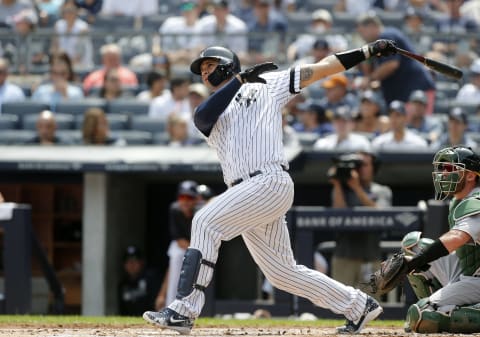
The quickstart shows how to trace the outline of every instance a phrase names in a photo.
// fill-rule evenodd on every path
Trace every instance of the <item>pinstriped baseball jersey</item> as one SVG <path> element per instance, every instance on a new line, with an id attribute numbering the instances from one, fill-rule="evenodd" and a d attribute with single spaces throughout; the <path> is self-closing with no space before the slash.
<path id="1" fill-rule="evenodd" d="M 288 162 L 285 157 L 282 139 L 282 122 L 281 109 L 292 96 L 299 91 L 300 75 L 299 68 L 267 73 L 261 76 L 266 79 L 267 84 L 249 83 L 243 85 L 232 100 L 224 112 L 217 121 L 207 141 L 210 146 L 216 149 L 221 163 L 225 182 L 228 186 L 234 179 L 245 178 L 248 174 L 257 170 L 267 169 L 275 164 L 288 168 Z"/>

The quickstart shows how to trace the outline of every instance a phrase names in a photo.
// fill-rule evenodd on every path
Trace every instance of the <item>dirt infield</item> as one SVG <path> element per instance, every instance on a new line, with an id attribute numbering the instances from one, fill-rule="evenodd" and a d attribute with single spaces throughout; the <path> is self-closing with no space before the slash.
<path id="1" fill-rule="evenodd" d="M 85 328 L 81 327 L 36 327 L 30 326 L 24 327 L 18 326 L 0 327 L 0 337 L 25 337 L 29 336 L 56 337 L 141 337 L 164 336 L 180 336 L 176 333 L 168 330 L 163 330 L 147 326 L 122 327 L 114 328 L 110 326 L 103 327 L 99 326 Z M 338 336 L 333 328 L 194 328 L 189 336 L 211 336 L 213 337 L 248 336 L 291 337 L 296 336 Z M 413 334 L 407 334 L 400 328 L 386 328 L 370 327 L 364 329 L 361 334 L 369 337 L 384 336 L 413 336 Z M 429 337 L 442 336 L 430 334 Z"/>

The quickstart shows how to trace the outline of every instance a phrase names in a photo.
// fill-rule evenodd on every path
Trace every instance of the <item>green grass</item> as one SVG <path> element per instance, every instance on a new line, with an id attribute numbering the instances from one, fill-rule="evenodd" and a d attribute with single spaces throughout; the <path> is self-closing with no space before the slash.
<path id="1" fill-rule="evenodd" d="M 66 315 L 62 316 L 6 315 L 0 315 L 0 324 L 36 325 L 69 326 L 73 325 L 78 327 L 85 326 L 100 325 L 104 326 L 129 325 L 149 325 L 142 318 L 136 317 L 104 316 L 80 316 Z M 314 321 L 301 321 L 283 318 L 273 319 L 248 319 L 244 320 L 234 319 L 206 318 L 201 318 L 196 321 L 196 327 L 222 327 L 226 328 L 245 327 L 259 328 L 286 327 L 331 327 L 340 325 L 344 322 L 340 320 L 331 320 L 321 319 Z M 369 323 L 370 326 L 385 327 L 403 327 L 403 321 L 382 320 L 378 320 Z"/>

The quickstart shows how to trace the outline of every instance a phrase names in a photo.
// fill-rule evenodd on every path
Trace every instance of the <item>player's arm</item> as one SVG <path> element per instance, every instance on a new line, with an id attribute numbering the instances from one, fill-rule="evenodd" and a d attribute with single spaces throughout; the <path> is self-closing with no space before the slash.
<path id="1" fill-rule="evenodd" d="M 377 40 L 377 41 L 367 44 L 360 48 L 337 53 L 328 56 L 314 64 L 309 64 L 301 66 L 300 71 L 300 88 L 303 88 L 323 78 L 336 73 L 342 72 L 355 66 L 373 56 L 388 56 L 396 53 L 395 42 L 390 40 Z"/>

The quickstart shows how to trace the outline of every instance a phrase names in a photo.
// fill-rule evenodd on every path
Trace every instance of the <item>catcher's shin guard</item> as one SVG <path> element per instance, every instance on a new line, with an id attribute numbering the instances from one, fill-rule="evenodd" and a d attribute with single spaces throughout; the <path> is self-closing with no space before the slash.
<path id="1" fill-rule="evenodd" d="M 200 270 L 202 264 L 208 267 L 213 269 L 215 266 L 215 264 L 209 261 L 202 259 L 202 254 L 199 250 L 192 248 L 188 248 L 184 256 L 182 267 L 178 284 L 177 293 L 176 299 L 181 299 L 186 297 L 192 293 L 195 288 L 204 292 L 208 284 L 202 285 L 197 283 Z"/>
<path id="2" fill-rule="evenodd" d="M 480 303 L 474 305 L 464 306 L 456 308 L 451 312 L 450 317 L 450 327 L 448 332 L 453 333 L 480 333 Z"/>
<path id="3" fill-rule="evenodd" d="M 428 297 L 436 291 L 441 288 L 441 285 L 436 278 L 430 279 L 426 278 L 425 276 L 420 273 L 413 273 L 406 276 L 414 292 L 418 299 L 420 299 Z"/>
<path id="4" fill-rule="evenodd" d="M 428 298 L 424 298 L 409 307 L 407 314 L 405 325 L 405 331 L 409 332 L 426 333 L 439 333 L 448 331 L 450 323 L 450 317 L 444 313 L 438 312 L 436 311 L 430 306 Z"/>

